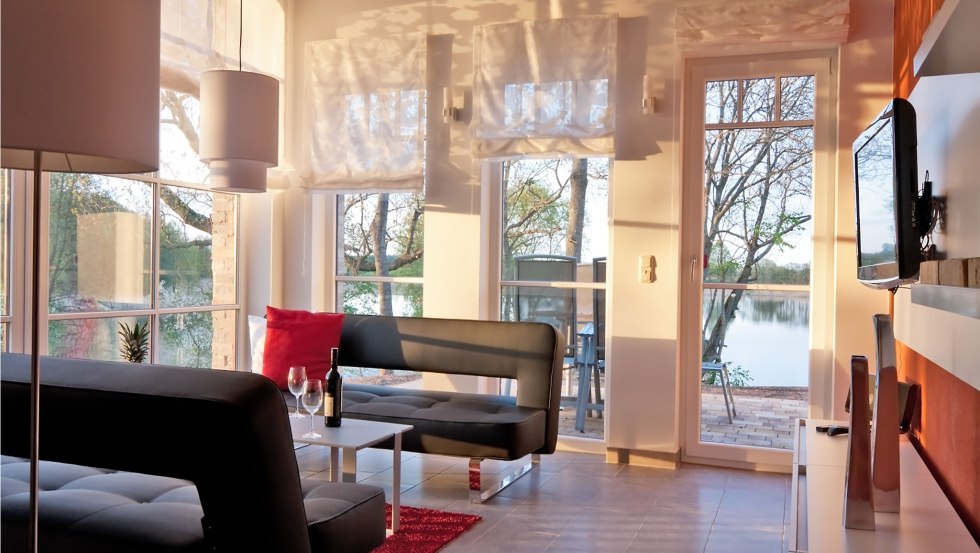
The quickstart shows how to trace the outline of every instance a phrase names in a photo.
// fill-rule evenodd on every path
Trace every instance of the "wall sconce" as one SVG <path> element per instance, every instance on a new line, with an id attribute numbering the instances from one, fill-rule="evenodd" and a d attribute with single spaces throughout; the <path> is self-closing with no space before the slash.
<path id="1" fill-rule="evenodd" d="M 644 75 L 643 77 L 641 110 L 644 115 L 651 115 L 655 113 L 655 99 L 650 90 L 650 79 L 649 75 Z"/>
<path id="2" fill-rule="evenodd" d="M 454 100 L 451 88 L 449 87 L 443 87 L 443 115 L 445 123 L 451 123 L 460 119 L 460 109 L 454 106 Z"/>

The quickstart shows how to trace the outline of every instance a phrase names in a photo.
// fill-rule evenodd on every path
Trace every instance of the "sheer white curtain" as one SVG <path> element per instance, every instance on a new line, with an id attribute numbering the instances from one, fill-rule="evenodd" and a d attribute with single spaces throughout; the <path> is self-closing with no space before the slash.
<path id="1" fill-rule="evenodd" d="M 709 48 L 716 52 L 720 48 L 759 45 L 794 45 L 805 46 L 836 45 L 845 42 L 848 34 L 849 6 L 850 0 L 718 0 L 711 2 L 677 8 L 676 15 L 676 42 L 686 50 Z"/>
<path id="2" fill-rule="evenodd" d="M 161 11 L 161 87 L 198 96 L 200 74 L 211 69 L 239 69 L 239 48 L 241 47 L 242 69 L 267 74 L 282 81 L 285 70 L 285 15 L 279 0 L 252 0 L 242 3 L 238 0 L 162 0 Z"/>
<path id="3" fill-rule="evenodd" d="M 421 32 L 403 35 L 315 41 L 306 44 L 306 66 L 304 166 L 301 171 L 303 188 L 366 192 L 421 191 L 423 184 L 423 166 L 425 127 L 426 69 L 426 35 Z"/>
<path id="4" fill-rule="evenodd" d="M 613 154 L 614 150 L 614 88 L 615 84 L 617 19 L 614 15 L 485 25 L 475 29 L 474 114 L 471 130 L 474 157 L 482 158 L 564 154 L 586 156 Z"/>

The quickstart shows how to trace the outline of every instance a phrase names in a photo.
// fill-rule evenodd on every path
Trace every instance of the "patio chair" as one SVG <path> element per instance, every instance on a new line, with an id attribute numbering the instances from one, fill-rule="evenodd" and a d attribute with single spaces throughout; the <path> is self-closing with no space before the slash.
<path id="1" fill-rule="evenodd" d="M 722 390 L 729 422 L 733 423 L 733 417 L 738 416 L 735 408 L 734 397 L 732 393 L 728 370 L 728 362 L 718 363 L 702 362 L 702 378 L 707 373 L 714 373 L 718 375 L 718 378 L 721 382 Z"/>
<path id="2" fill-rule="evenodd" d="M 587 325 L 579 334 L 582 347 L 579 355 L 584 357 L 585 366 L 581 368 L 579 377 L 580 387 L 584 386 L 586 390 L 594 390 L 594 403 L 590 393 L 585 395 L 580 390 L 578 406 L 586 405 L 599 418 L 604 407 L 601 391 L 601 375 L 605 370 L 605 290 L 594 289 L 592 295 L 592 302 L 593 324 Z M 592 282 L 606 282 L 606 257 L 598 257 L 592 259 Z M 578 413 L 576 427 L 580 431 L 584 430 L 584 411 L 580 422 Z"/>
<path id="3" fill-rule="evenodd" d="M 570 363 L 575 354 L 575 341 L 577 332 L 576 305 L 576 294 L 574 288 L 558 288 L 519 286 L 516 290 L 517 321 L 528 321 L 547 322 L 562 332 L 566 341 L 565 356 Z M 577 261 L 574 257 L 557 255 L 533 255 L 515 256 L 516 280 L 523 281 L 575 282 Z"/>
<path id="4" fill-rule="evenodd" d="M 596 345 L 597 367 L 600 372 L 605 370 L 605 360 L 604 356 L 605 348 L 605 308 L 606 302 L 605 297 L 606 293 L 604 289 L 601 290 L 597 289 L 593 291 L 593 315 L 595 323 L 596 337 Z M 592 272 L 593 282 L 606 282 L 606 257 L 593 258 L 592 265 Z"/>
<path id="5" fill-rule="evenodd" d="M 577 317 L 576 290 L 572 288 L 561 288 L 518 286 L 515 293 L 516 320 L 543 322 L 550 324 L 561 332 L 565 341 L 564 368 L 571 368 L 575 365 L 577 330 Z M 521 281 L 564 282 L 576 282 L 577 259 L 571 256 L 538 254 L 515 256 L 515 279 Z M 578 400 L 570 395 L 571 382 L 569 381 L 563 402 L 565 406 L 575 405 Z M 510 383 L 505 384 L 505 393 L 509 395 Z"/>

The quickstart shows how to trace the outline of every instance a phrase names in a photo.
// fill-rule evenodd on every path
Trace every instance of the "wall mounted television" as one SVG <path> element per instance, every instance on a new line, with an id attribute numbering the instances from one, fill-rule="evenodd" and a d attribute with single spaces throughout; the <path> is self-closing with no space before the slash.
<path id="1" fill-rule="evenodd" d="M 914 107 L 906 100 L 895 97 L 853 143 L 857 236 L 857 279 L 867 286 L 878 289 L 893 289 L 917 279 L 921 255 L 921 237 L 925 235 L 929 226 L 927 205 L 931 194 L 928 183 L 920 198 L 918 183 L 916 121 Z"/>

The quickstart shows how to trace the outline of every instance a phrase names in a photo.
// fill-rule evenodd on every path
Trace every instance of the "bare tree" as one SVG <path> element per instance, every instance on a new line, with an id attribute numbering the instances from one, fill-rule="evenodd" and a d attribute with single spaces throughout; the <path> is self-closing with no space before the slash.
<path id="1" fill-rule="evenodd" d="M 745 284 L 756 281 L 757 266 L 774 250 L 790 247 L 788 237 L 801 229 L 811 218 L 808 206 L 812 191 L 812 167 L 813 129 L 807 125 L 779 127 L 747 124 L 738 128 L 726 127 L 705 131 L 705 215 L 703 233 L 703 256 L 710 263 L 705 279 L 717 282 Z M 702 352 L 703 360 L 720 361 L 728 327 L 735 315 L 745 290 L 734 288 L 726 290 L 706 290 L 707 313 L 702 331 L 705 338 Z M 743 121 L 771 121 L 774 117 L 771 85 L 775 78 L 756 85 L 763 88 L 745 93 L 742 103 Z M 733 115 L 725 112 L 738 104 L 733 100 L 738 87 L 714 86 L 709 85 L 707 102 L 720 122 L 735 121 Z M 784 91 L 782 102 L 791 109 L 812 96 L 812 80 L 810 85 Z"/>
<path id="2" fill-rule="evenodd" d="M 387 276 L 397 271 L 412 271 L 413 264 L 422 258 L 424 252 L 423 235 L 424 200 L 421 194 L 373 194 L 349 194 L 343 196 L 343 225 L 344 261 L 346 272 L 351 275 L 370 274 L 377 276 Z M 379 302 L 379 313 L 393 315 L 393 295 L 391 283 L 372 284 Z M 368 294 L 368 287 L 355 287 L 354 295 Z"/>

